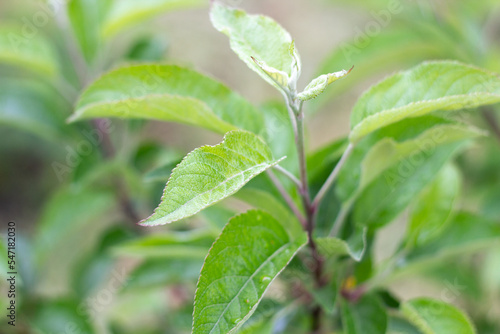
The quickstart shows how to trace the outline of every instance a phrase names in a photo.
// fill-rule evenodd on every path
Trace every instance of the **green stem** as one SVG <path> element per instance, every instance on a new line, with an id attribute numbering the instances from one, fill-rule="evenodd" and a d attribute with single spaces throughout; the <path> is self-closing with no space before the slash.
<path id="1" fill-rule="evenodd" d="M 294 94 L 286 95 L 287 104 L 290 116 L 296 120 L 291 122 L 296 125 L 295 137 L 299 161 L 300 179 L 299 191 L 306 214 L 305 229 L 308 236 L 308 244 L 311 250 L 315 266 L 311 269 L 316 287 L 322 287 L 325 283 L 323 278 L 324 264 L 324 259 L 320 256 L 313 238 L 313 234 L 315 226 L 315 222 L 316 208 L 312 204 L 310 196 L 307 174 L 307 167 L 305 149 L 304 122 L 304 114 L 302 108 L 302 101 L 296 100 Z M 312 308 L 310 315 L 311 319 L 311 333 L 316 334 L 321 333 L 322 323 L 322 308 L 317 305 Z"/>
<path id="2" fill-rule="evenodd" d="M 316 208 L 320 203 L 323 198 L 336 179 L 341 169 L 346 162 L 353 150 L 354 146 L 351 142 L 344 152 L 340 160 L 335 167 L 315 197 L 312 205 Z"/>
<path id="3" fill-rule="evenodd" d="M 298 179 L 290 172 L 284 168 L 278 165 L 275 165 L 273 168 L 288 178 L 299 188 L 301 187 L 301 183 L 299 179 Z"/>

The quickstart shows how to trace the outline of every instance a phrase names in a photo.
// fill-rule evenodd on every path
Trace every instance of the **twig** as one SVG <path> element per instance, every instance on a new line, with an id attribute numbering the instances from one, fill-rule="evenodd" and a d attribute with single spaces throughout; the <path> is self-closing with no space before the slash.
<path id="1" fill-rule="evenodd" d="M 304 216 L 299 209 L 292 198 L 291 197 L 278 179 L 273 173 L 271 170 L 267 170 L 266 172 L 268 176 L 287 204 L 290 208 L 294 214 L 299 220 L 301 224 L 305 227 L 306 225 L 306 220 Z"/>
<path id="2" fill-rule="evenodd" d="M 352 152 L 354 146 L 351 142 L 344 152 L 340 160 L 335 167 L 319 191 L 314 199 L 312 204 L 314 208 L 317 208 L 319 204 L 333 183 L 336 179 L 341 169 L 345 163 Z"/>
<path id="3" fill-rule="evenodd" d="M 290 172 L 284 168 L 278 165 L 275 165 L 273 168 L 291 180 L 299 189 L 301 188 L 301 184 L 299 180 Z"/>
<path id="4" fill-rule="evenodd" d="M 342 229 L 345 218 L 350 209 L 351 204 L 347 204 L 342 206 L 332 227 L 332 229 L 329 235 L 331 237 L 336 237 Z"/>

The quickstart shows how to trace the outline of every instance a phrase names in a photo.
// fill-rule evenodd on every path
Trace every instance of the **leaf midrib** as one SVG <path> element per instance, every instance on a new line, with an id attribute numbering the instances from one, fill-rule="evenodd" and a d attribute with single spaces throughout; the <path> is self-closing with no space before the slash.
<path id="1" fill-rule="evenodd" d="M 231 180 L 253 169 L 257 169 L 259 167 L 266 167 L 268 168 L 276 164 L 284 158 L 278 160 L 272 161 L 268 163 L 262 163 L 251 167 L 241 171 L 233 175 L 217 185 L 217 186 L 197 195 L 180 206 L 173 211 L 162 217 L 154 220 L 146 225 L 159 225 L 157 224 L 151 224 L 154 222 L 168 220 L 167 217 L 172 215 L 182 209 L 196 199 L 210 192 L 214 191 Z M 199 212 L 204 208 L 201 208 L 192 214 L 194 214 Z M 227 194 L 228 196 L 234 193 L 236 191 L 233 191 Z M 168 222 L 173 222 L 178 220 L 182 218 L 172 220 Z M 145 224 L 146 222 L 150 219 L 146 219 Z M 155 212 L 153 215 L 157 213 Z"/>
<path id="2" fill-rule="evenodd" d="M 282 253 L 282 249 L 283 250 L 293 244 L 290 240 L 285 244 L 279 248 L 260 265 L 251 276 L 249 276 L 247 280 L 239 290 L 235 296 L 228 302 L 226 308 L 222 312 L 218 319 L 214 324 L 214 325 L 208 334 L 212 334 L 214 329 L 219 323 L 227 311 L 229 307 L 238 297 L 241 293 L 246 287 L 260 271 L 267 264 L 278 255 Z M 205 308 L 199 311 L 201 313 Z M 206 324 L 202 324 L 198 326 L 205 325 Z M 268 287 L 271 285 L 269 283 Z M 234 326 L 233 331 L 235 327 Z M 273 278 L 274 279 L 275 275 Z"/>

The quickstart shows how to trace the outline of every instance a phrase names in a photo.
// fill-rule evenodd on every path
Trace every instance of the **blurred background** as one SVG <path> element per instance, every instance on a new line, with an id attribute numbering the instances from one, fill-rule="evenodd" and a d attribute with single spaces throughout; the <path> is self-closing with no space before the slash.
<path id="1" fill-rule="evenodd" d="M 1 333 L 189 333 L 194 288 L 202 259 L 184 248 L 179 240 L 161 241 L 150 239 L 147 247 L 140 243 L 139 236 L 196 227 L 229 214 L 223 210 L 214 210 L 203 216 L 191 218 L 184 226 L 148 228 L 139 227 L 134 223 L 148 216 L 159 202 L 166 176 L 179 159 L 195 147 L 220 142 L 220 135 L 178 124 L 120 120 L 66 123 L 83 88 L 108 70 L 130 62 L 165 62 L 186 65 L 220 80 L 258 106 L 280 100 L 280 95 L 252 71 L 231 52 L 227 38 L 212 28 L 208 14 L 208 1 L 147 1 L 109 0 L 35 1 L 0 1 L 0 219 L 4 235 L 9 221 L 17 222 L 18 291 L 18 325 L 14 330 L 1 321 Z M 349 113 L 356 100 L 366 88 L 395 71 L 408 68 L 425 60 L 456 59 L 500 73 L 500 3 L 496 0 L 392 0 L 299 0 L 295 1 L 261 0 L 232 0 L 225 3 L 275 18 L 292 35 L 302 58 L 303 70 L 299 89 L 317 75 L 355 67 L 351 75 L 307 106 L 308 147 L 312 151 L 349 133 Z M 447 271 L 433 272 L 433 266 L 423 271 L 426 276 L 411 273 L 390 285 L 401 299 L 424 295 L 444 298 L 467 309 L 478 324 L 480 333 L 500 333 L 500 246 L 497 240 L 488 240 L 486 250 L 470 252 L 445 264 Z M 500 129 L 495 127 L 499 111 L 492 108 L 480 113 L 471 112 L 470 121 L 493 134 L 477 142 L 458 159 L 465 181 L 461 207 L 481 210 L 492 220 L 500 223 Z M 386 227 L 376 242 L 376 260 L 380 261 L 392 254 L 405 227 L 403 219 Z M 162 257 L 162 244 L 179 244 L 180 259 Z M 209 248 L 213 236 L 196 236 L 201 250 Z M 0 304 L 3 311 L 7 302 L 5 279 L 2 275 Z M 2 249 L 0 268 L 3 276 L 7 260 Z M 180 285 L 185 281 L 192 281 L 191 285 Z"/>

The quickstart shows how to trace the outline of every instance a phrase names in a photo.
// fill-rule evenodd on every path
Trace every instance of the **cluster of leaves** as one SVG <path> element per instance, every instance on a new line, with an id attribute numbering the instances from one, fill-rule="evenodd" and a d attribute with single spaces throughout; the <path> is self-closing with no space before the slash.
<path id="1" fill-rule="evenodd" d="M 479 176 L 491 168 L 498 181 L 498 161 L 484 163 L 473 172 L 470 184 L 464 184 L 462 175 L 478 163 L 467 162 L 467 153 L 480 144 L 498 155 L 498 147 L 485 131 L 471 124 L 475 115 L 492 115 L 481 109 L 500 102 L 500 76 L 465 62 L 496 70 L 487 51 L 461 53 L 455 40 L 462 41 L 467 30 L 452 20 L 442 20 L 444 28 L 422 23 L 414 30 L 415 15 L 402 15 L 387 32 L 381 33 L 347 59 L 344 46 L 332 53 L 318 77 L 298 93 L 297 81 L 301 73 L 301 59 L 291 35 L 271 19 L 214 3 L 209 12 L 214 27 L 229 37 L 231 48 L 247 65 L 282 94 L 285 102 L 256 107 L 220 82 L 189 68 L 158 63 L 126 65 L 96 78 L 79 96 L 68 127 L 63 124 L 68 105 L 55 91 L 86 84 L 89 71 L 100 66 L 105 41 L 124 28 L 161 10 L 197 5 L 200 1 L 101 1 L 98 6 L 92 1 L 72 0 L 67 12 L 84 68 L 74 72 L 61 70 L 49 42 L 37 36 L 15 44 L 22 28 L 6 26 L 0 30 L 0 60 L 40 74 L 42 84 L 15 78 L 0 93 L 1 121 L 31 131 L 53 141 L 70 140 L 75 149 L 90 132 L 103 153 L 92 150 L 68 172 L 71 179 L 47 204 L 33 244 L 22 246 L 23 309 L 33 327 L 43 333 L 63 333 L 75 327 L 84 334 L 99 331 L 96 319 L 107 319 L 106 330 L 117 333 L 147 332 L 158 333 L 166 326 L 168 332 L 217 333 L 303 333 L 341 330 L 346 333 L 468 333 L 496 331 L 484 314 L 473 314 L 476 326 L 464 312 L 449 303 L 448 290 L 434 299 L 422 298 L 399 301 L 387 287 L 397 279 L 421 274 L 455 283 L 462 272 L 476 265 L 471 255 L 491 245 L 484 261 L 489 290 L 464 293 L 483 300 L 499 287 L 494 263 L 498 260 L 499 216 L 494 205 L 499 193 Z M 114 153 L 100 121 L 91 124 L 77 121 L 104 117 L 166 121 L 201 127 L 225 136 L 220 145 L 199 147 L 184 157 L 150 142 Z M 388 77 L 364 92 L 352 109 L 350 134 L 315 152 L 304 152 L 304 103 L 312 99 L 311 112 L 329 103 L 330 98 L 394 64 L 406 65 L 437 57 L 462 60 L 424 62 Z M 138 233 L 104 218 L 110 207 L 119 207 L 132 222 L 139 219 L 133 208 L 147 208 L 168 178 L 160 205 L 140 226 L 162 225 L 193 216 L 202 222 L 177 221 L 178 230 L 138 237 Z M 375 245 L 381 229 L 399 218 L 407 209 L 407 228 L 392 256 L 380 264 L 375 261 Z M 485 193 L 474 211 L 464 211 L 458 204 L 463 189 Z M 156 51 L 142 41 L 133 47 L 136 60 L 157 60 Z M 168 318 L 143 329 L 137 317 L 170 309 Z M 139 257 L 141 263 L 126 275 L 116 264 L 115 256 Z M 116 288 L 105 283 L 111 278 L 122 282 L 121 300 L 105 315 Z M 117 131 L 132 139 L 142 124 L 130 121 L 117 125 Z M 55 292 L 65 297 L 53 301 L 29 297 L 44 294 L 59 283 L 69 291 Z M 86 243 L 88 250 L 62 257 L 54 255 L 64 246 Z M 409 59 L 407 44 L 401 45 L 397 40 L 416 39 Z M 157 291 L 171 286 L 167 306 Z M 278 119 L 284 124 L 278 134 L 272 125 Z M 69 166 L 51 165 L 62 174 Z M 190 299 L 197 279 L 194 308 Z M 52 273 L 67 272 L 56 282 Z M 331 90 L 326 87 L 344 76 Z M 471 272 L 468 277 L 474 282 L 478 274 Z M 338 68 L 352 69 L 323 74 Z M 69 273 L 63 267 L 79 268 Z"/>

